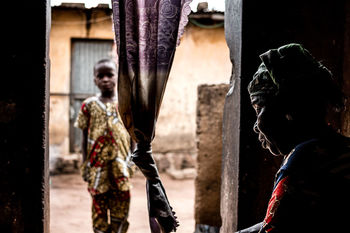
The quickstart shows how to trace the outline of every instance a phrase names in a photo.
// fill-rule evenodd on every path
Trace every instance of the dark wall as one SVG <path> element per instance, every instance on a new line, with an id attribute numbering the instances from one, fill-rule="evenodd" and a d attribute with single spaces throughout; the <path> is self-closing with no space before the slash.
<path id="1" fill-rule="evenodd" d="M 350 95 L 350 1 L 346 1 L 346 15 L 345 22 L 344 43 L 344 50 L 343 71 L 343 91 L 348 98 L 348 100 L 346 103 L 346 108 L 342 116 L 342 133 L 347 136 L 349 137 L 350 135 L 350 103 L 349 99 Z"/>
<path id="2" fill-rule="evenodd" d="M 247 86 L 260 63 L 259 55 L 271 48 L 276 48 L 282 45 L 293 42 L 301 43 L 319 60 L 332 70 L 340 84 L 343 80 L 344 27 L 345 13 L 345 0 L 336 1 L 328 0 L 319 1 L 313 0 L 304 1 L 298 0 L 289 2 L 273 0 L 265 1 L 258 0 L 242 1 L 226 1 L 225 26 L 227 41 L 231 51 L 231 58 L 233 65 L 232 87 L 225 104 L 223 167 L 223 174 L 222 199 L 226 202 L 221 204 L 221 211 L 223 222 L 222 232 L 232 232 L 236 226 L 240 229 L 246 227 L 263 220 L 272 188 L 273 177 L 280 164 L 280 159 L 275 159 L 266 151 L 262 150 L 256 135 L 252 130 L 255 119 L 255 113 L 251 107 L 247 90 Z M 331 120 L 335 127 L 340 128 L 340 116 L 333 116 Z M 230 207 L 238 207 L 230 212 Z"/>
<path id="3" fill-rule="evenodd" d="M 2 5 L 1 24 L 2 34 L 1 53 L 2 57 L 1 68 L 0 113 L 0 223 L 0 233 L 14 232 L 18 233 L 25 232 L 48 232 L 48 199 L 47 148 L 48 136 L 47 132 L 48 116 L 48 70 L 49 66 L 48 59 L 48 40 L 50 24 L 50 3 L 46 1 L 3 1 Z"/>

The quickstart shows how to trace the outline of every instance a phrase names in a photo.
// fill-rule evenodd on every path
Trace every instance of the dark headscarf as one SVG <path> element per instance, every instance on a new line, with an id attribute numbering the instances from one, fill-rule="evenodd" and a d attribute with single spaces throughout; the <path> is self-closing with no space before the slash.
<path id="1" fill-rule="evenodd" d="M 303 106 L 307 108 L 311 105 L 315 108 L 323 108 L 325 111 L 325 106 L 329 104 L 338 108 L 342 107 L 343 103 L 342 93 L 334 81 L 331 72 L 323 65 L 319 62 L 304 48 L 299 44 L 292 43 L 283 46 L 276 49 L 272 49 L 260 55 L 262 62 L 249 85 L 248 90 L 251 97 L 256 95 L 275 96 L 281 101 L 287 105 L 296 107 Z"/>

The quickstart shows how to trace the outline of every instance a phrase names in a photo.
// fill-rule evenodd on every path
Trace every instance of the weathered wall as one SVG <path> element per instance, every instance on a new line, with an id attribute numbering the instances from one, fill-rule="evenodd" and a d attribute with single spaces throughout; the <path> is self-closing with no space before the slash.
<path id="1" fill-rule="evenodd" d="M 346 102 L 346 107 L 344 112 L 342 116 L 342 130 L 343 134 L 349 137 L 350 137 L 350 100 L 349 102 L 350 94 L 350 10 L 347 10 L 345 16 L 345 22 L 344 41 L 343 74 L 343 90 L 344 94 L 349 98 Z M 350 9 L 350 1 L 346 1 L 346 5 L 345 9 Z"/>
<path id="2" fill-rule="evenodd" d="M 199 85 L 198 90 L 197 115 L 197 128 L 196 132 L 197 144 L 197 176 L 195 180 L 195 219 L 197 226 L 198 224 L 221 227 L 220 206 L 221 167 L 222 147 L 222 122 L 225 97 L 229 86 L 228 84 L 221 84 L 219 85 Z"/>
<path id="3" fill-rule="evenodd" d="M 229 51 L 225 41 L 223 28 L 213 29 L 201 29 L 190 24 L 186 27 L 186 31 L 176 52 L 168 83 L 166 89 L 157 124 L 156 135 L 153 145 L 154 152 L 162 152 L 173 151 L 181 153 L 195 152 L 195 142 L 197 86 L 201 84 L 215 84 L 227 82 L 231 69 L 231 65 L 229 61 Z"/>
<path id="4" fill-rule="evenodd" d="M 53 161 L 59 156 L 69 154 L 69 137 L 70 97 L 71 55 L 71 40 L 76 38 L 93 39 L 109 39 L 113 40 L 114 38 L 110 16 L 111 11 L 109 8 L 103 9 L 98 8 L 86 9 L 63 7 L 52 7 L 52 28 L 50 38 L 51 77 L 50 90 L 50 123 L 49 127 L 50 135 L 50 160 Z M 86 19 L 89 19 L 90 24 L 87 23 Z"/>
<path id="5" fill-rule="evenodd" d="M 196 146 L 195 142 L 196 122 L 197 87 L 201 84 L 215 84 L 227 82 L 231 69 L 231 65 L 229 61 L 229 51 L 225 41 L 223 28 L 211 29 L 204 29 L 188 24 L 180 45 L 177 49 L 170 75 L 164 96 L 156 128 L 156 136 L 152 144 L 156 160 L 160 170 L 167 170 L 169 174 L 176 178 L 194 177 L 194 174 L 190 170 L 188 174 L 178 174 L 176 171 L 180 169 L 195 167 L 196 161 Z"/>
<path id="6" fill-rule="evenodd" d="M 15 14 L 11 16 L 4 11 L 0 16 L 0 24 L 5 33 L 2 37 L 1 49 L 2 59 L 1 68 L 3 77 L 2 78 L 0 96 L 0 146 L 1 150 L 0 163 L 0 233 L 49 232 L 49 207 L 48 158 L 48 133 L 47 128 L 48 120 L 49 62 L 48 55 L 50 20 L 50 6 L 49 1 L 25 1 L 21 2 L 11 1 L 6 1 L 1 3 L 3 11 L 15 10 Z"/>

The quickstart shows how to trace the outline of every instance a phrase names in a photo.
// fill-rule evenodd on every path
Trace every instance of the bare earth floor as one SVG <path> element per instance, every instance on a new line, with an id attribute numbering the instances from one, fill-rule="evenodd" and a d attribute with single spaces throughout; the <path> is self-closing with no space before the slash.
<path id="1" fill-rule="evenodd" d="M 50 233 L 92 233 L 91 220 L 91 197 L 87 191 L 86 186 L 79 174 L 66 174 L 62 175 L 50 176 Z M 177 231 L 179 233 L 193 233 L 195 225 L 194 216 L 194 180 L 174 180 L 166 175 L 162 175 L 161 178 L 166 190 L 168 198 L 176 213 L 180 222 L 180 226 Z M 129 219 L 130 225 L 128 233 L 146 233 L 150 232 L 148 223 L 146 198 L 145 189 L 145 180 L 140 174 L 131 179 L 133 187 L 131 191 L 132 196 Z"/>

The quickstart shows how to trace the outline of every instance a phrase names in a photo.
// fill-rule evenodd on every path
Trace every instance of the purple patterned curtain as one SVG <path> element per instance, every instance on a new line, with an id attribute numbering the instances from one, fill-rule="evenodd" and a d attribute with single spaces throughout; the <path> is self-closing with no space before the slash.
<path id="1" fill-rule="evenodd" d="M 123 121 L 132 138 L 136 141 L 137 145 L 133 155 L 133 160 L 143 173 L 147 179 L 146 183 L 151 233 L 175 231 L 178 224 L 175 215 L 169 203 L 152 155 L 151 143 L 155 135 L 155 127 L 160 107 L 176 49 L 188 20 L 188 16 L 191 11 L 189 4 L 193 0 L 112 0 L 114 28 L 119 60 L 119 73 L 118 88 L 119 110 Z"/>

